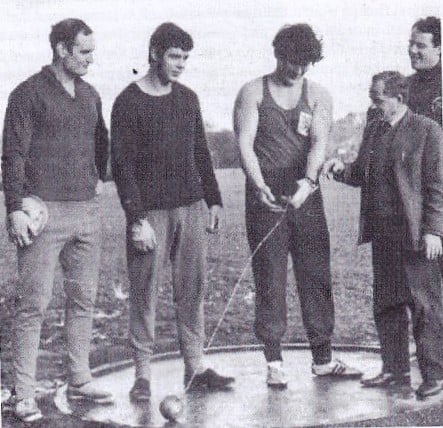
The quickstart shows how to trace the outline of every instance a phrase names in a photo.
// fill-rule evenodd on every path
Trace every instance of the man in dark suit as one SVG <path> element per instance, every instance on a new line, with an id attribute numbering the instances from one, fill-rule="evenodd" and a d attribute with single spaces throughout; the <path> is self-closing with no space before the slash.
<path id="1" fill-rule="evenodd" d="M 410 385 L 408 341 L 408 306 L 411 311 L 418 363 L 423 380 L 417 391 L 417 396 L 424 397 L 437 394 L 442 390 L 443 378 L 443 310 L 438 259 L 442 254 L 443 215 L 443 135 L 441 128 L 436 122 L 408 110 L 408 80 L 398 72 L 386 71 L 373 76 L 370 97 L 378 113 L 367 123 L 358 157 L 354 163 L 345 166 L 339 159 L 331 159 L 324 164 L 323 172 L 350 185 L 362 187 L 359 243 L 372 242 L 374 279 L 374 317 L 380 343 L 383 366 L 381 374 L 361 381 L 364 387 L 380 387 Z"/>

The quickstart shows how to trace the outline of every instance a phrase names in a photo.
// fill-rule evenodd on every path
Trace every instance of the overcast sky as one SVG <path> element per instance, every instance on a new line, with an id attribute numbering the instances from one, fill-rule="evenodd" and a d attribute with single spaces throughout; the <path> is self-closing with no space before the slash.
<path id="1" fill-rule="evenodd" d="M 286 23 L 309 22 L 324 42 L 324 60 L 311 69 L 308 76 L 328 88 L 334 99 L 334 116 L 339 119 L 349 112 L 364 111 L 368 104 L 367 90 L 372 74 L 383 70 L 395 69 L 407 74 L 411 73 L 407 50 L 407 44 L 411 25 L 419 18 L 431 15 L 440 16 L 439 0 L 349 0 L 337 1 L 315 0 L 98 0 L 0 0 L 0 13 L 2 19 L 0 45 L 0 113 L 3 118 L 9 92 L 19 83 L 52 60 L 48 37 L 51 24 L 68 17 L 77 17 L 86 21 L 94 31 L 97 43 L 95 62 L 85 78 L 94 85 L 102 96 L 105 118 L 108 122 L 112 103 L 118 93 L 134 79 L 132 68 L 139 70 L 139 76 L 147 70 L 147 52 L 149 35 L 163 21 L 173 21 L 193 35 L 195 46 L 181 81 L 197 92 L 201 101 L 204 119 L 213 129 L 231 128 L 231 112 L 236 93 L 245 82 L 273 70 L 275 63 L 271 44 L 276 31 Z"/>

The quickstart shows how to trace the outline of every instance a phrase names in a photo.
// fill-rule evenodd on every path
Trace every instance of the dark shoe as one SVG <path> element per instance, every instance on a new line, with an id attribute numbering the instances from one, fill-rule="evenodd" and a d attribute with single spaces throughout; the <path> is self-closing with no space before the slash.
<path id="1" fill-rule="evenodd" d="M 151 395 L 150 386 L 150 381 L 144 378 L 137 378 L 129 394 L 132 401 L 139 402 L 145 402 L 150 400 Z"/>
<path id="2" fill-rule="evenodd" d="M 424 398 L 439 394 L 443 389 L 443 380 L 436 380 L 430 379 L 432 380 L 427 380 L 422 383 L 418 388 L 416 392 L 417 397 L 422 398 Z"/>
<path id="3" fill-rule="evenodd" d="M 210 368 L 199 374 L 196 374 L 192 379 L 192 375 L 186 374 L 184 380 L 185 388 L 190 391 L 201 390 L 223 390 L 230 389 L 232 383 L 236 380 L 232 377 L 228 377 L 220 375 L 212 369 Z"/>
<path id="4" fill-rule="evenodd" d="M 374 377 L 360 380 L 362 387 L 388 387 L 407 386 L 411 385 L 410 373 L 406 373 L 398 375 L 399 374 L 385 373 L 383 372 L 378 375 Z"/>

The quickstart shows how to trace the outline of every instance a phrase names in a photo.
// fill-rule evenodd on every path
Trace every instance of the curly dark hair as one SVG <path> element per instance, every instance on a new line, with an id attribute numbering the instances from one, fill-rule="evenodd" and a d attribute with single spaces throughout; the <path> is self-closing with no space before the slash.
<path id="1" fill-rule="evenodd" d="M 72 49 L 75 43 L 75 39 L 79 33 L 83 33 L 84 35 L 88 35 L 92 33 L 92 29 L 83 21 L 79 19 L 75 18 L 67 18 L 53 25 L 49 37 L 50 42 L 53 53 L 53 58 L 56 59 L 57 57 L 56 47 L 58 43 L 63 42 L 65 45 L 68 52 L 72 53 Z"/>
<path id="2" fill-rule="evenodd" d="M 422 33 L 428 33 L 432 34 L 433 38 L 433 43 L 434 47 L 441 46 L 441 25 L 440 18 L 435 17 L 431 16 L 426 18 L 418 20 L 412 27 L 412 29 L 416 29 Z"/>
<path id="3" fill-rule="evenodd" d="M 187 52 L 193 50 L 193 41 L 190 35 L 175 24 L 171 22 L 167 22 L 160 25 L 151 36 L 149 46 L 149 62 L 151 65 L 154 61 L 151 51 L 154 49 L 158 56 L 162 57 L 168 48 L 180 48 Z"/>
<path id="4" fill-rule="evenodd" d="M 274 52 L 277 59 L 281 59 L 286 60 L 294 64 L 302 65 L 306 65 L 310 63 L 314 64 L 322 59 L 322 40 L 317 38 L 313 30 L 308 24 L 302 23 L 298 24 L 285 26 L 278 32 L 273 41 Z"/>

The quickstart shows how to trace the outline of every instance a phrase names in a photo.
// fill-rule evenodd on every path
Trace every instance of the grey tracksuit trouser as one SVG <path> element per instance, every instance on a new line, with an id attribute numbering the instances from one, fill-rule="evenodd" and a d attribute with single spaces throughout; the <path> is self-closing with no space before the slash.
<path id="1" fill-rule="evenodd" d="M 205 228 L 207 213 L 204 201 L 201 200 L 190 205 L 166 210 L 153 210 L 148 212 L 147 217 L 156 234 L 157 245 L 154 250 L 142 253 L 133 246 L 129 227 L 127 235 L 127 258 L 130 283 L 130 340 L 134 353 L 136 376 L 150 379 L 150 360 L 153 353 L 155 334 L 155 319 L 158 290 L 163 280 L 168 261 L 172 262 L 172 275 L 173 297 L 176 313 L 179 346 L 184 359 L 186 373 L 192 373 L 201 370 L 203 353 L 204 335 L 204 320 L 203 303 L 206 273 L 206 259 L 207 249 Z"/>

